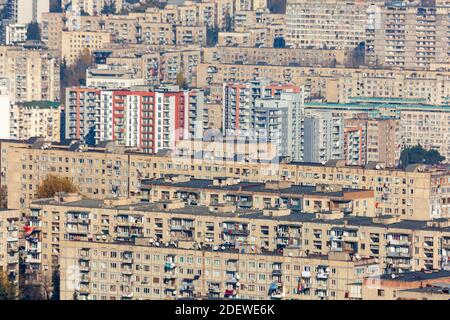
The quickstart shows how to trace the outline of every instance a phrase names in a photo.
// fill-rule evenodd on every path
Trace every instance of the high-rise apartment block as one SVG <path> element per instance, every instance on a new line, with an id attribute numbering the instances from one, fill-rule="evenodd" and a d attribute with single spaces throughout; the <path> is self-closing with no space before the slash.
<path id="1" fill-rule="evenodd" d="M 18 102 L 12 106 L 10 114 L 10 135 L 11 139 L 24 140 L 34 137 L 41 137 L 48 141 L 55 142 L 60 142 L 61 118 L 61 106 L 59 102 L 43 101 L 31 101 L 29 102 Z"/>
<path id="2" fill-rule="evenodd" d="M 286 6 L 286 28 L 285 33 L 286 39 L 286 43 L 296 48 L 320 48 L 341 49 L 349 51 L 353 51 L 359 44 L 365 41 L 366 14 L 367 6 L 365 1 L 359 0 L 344 1 L 338 0 L 327 0 L 323 1 L 309 0 L 288 0 Z"/>
<path id="3" fill-rule="evenodd" d="M 32 45 L 26 47 L 4 46 L 0 46 L 0 74 L 9 80 L 9 93 L 12 101 L 31 101 L 35 100 L 58 101 L 60 88 L 60 61 L 56 52 L 37 46 Z"/>
<path id="4" fill-rule="evenodd" d="M 70 139 L 79 139 L 89 144 L 94 144 L 104 141 L 115 141 L 123 145 L 141 148 L 147 153 L 155 153 L 162 149 L 173 149 L 177 140 L 195 133 L 196 120 L 199 119 L 201 126 L 199 130 L 203 130 L 203 120 L 201 116 L 203 109 L 203 91 L 188 91 L 171 90 L 138 91 L 102 90 L 91 88 L 67 88 L 65 116 L 66 120 L 66 131 L 65 138 Z"/>

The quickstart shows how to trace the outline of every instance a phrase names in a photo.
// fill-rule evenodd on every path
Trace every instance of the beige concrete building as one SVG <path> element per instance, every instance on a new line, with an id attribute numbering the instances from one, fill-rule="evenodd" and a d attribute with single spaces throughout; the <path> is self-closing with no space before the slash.
<path id="1" fill-rule="evenodd" d="M 48 141 L 55 142 L 60 142 L 61 114 L 61 106 L 59 102 L 43 101 L 32 101 L 30 102 L 20 102 L 12 106 L 10 120 L 11 139 L 26 140 L 33 137 L 41 137 Z"/>
<path id="2" fill-rule="evenodd" d="M 287 65 L 298 66 L 313 66 L 332 67 L 338 65 L 347 65 L 349 62 L 349 55 L 343 51 L 315 49 L 306 50 L 298 49 L 294 50 L 286 48 L 271 48 L 267 47 L 263 48 L 239 47 L 223 47 L 219 46 L 210 48 L 203 48 L 203 58 L 202 62 L 208 64 L 208 63 L 237 64 L 241 63 L 246 64 L 256 65 L 289 66 Z"/>
<path id="3" fill-rule="evenodd" d="M 78 58 L 85 50 L 89 50 L 89 52 L 99 49 L 105 48 L 111 41 L 111 35 L 109 32 L 101 31 L 92 32 L 82 31 L 67 31 L 62 33 L 62 37 L 61 54 L 62 58 L 66 60 L 68 65 L 74 64 Z"/>
<path id="4" fill-rule="evenodd" d="M 400 156 L 401 147 L 400 120 L 393 118 L 369 118 L 367 114 L 361 114 L 354 118 L 344 119 L 344 153 L 348 165 L 362 165 L 371 162 L 383 163 L 389 167 L 395 167 L 398 163 Z"/>
<path id="5" fill-rule="evenodd" d="M 206 45 L 206 27 L 188 26 L 175 26 L 175 36 L 176 42 L 175 40 L 176 45 L 180 45 L 181 46 L 185 45 L 187 46 L 194 45 L 202 47 Z"/>
<path id="6" fill-rule="evenodd" d="M 387 274 L 375 278 L 371 277 L 364 279 L 362 287 L 362 296 L 363 300 L 448 300 L 450 297 L 449 291 L 450 281 L 450 271 L 436 270 L 425 272 L 409 272 L 397 274 Z"/>
<path id="7" fill-rule="evenodd" d="M 372 272 L 374 265 L 371 259 L 356 260 L 346 253 L 303 256 L 294 250 L 284 254 L 259 253 L 253 252 L 240 253 L 236 250 L 191 249 L 191 242 L 180 243 L 181 248 L 151 246 L 144 238 L 135 245 L 111 242 L 84 242 L 66 241 L 62 244 L 61 261 L 61 284 L 61 300 L 72 300 L 75 291 L 80 300 L 119 300 L 197 298 L 212 299 L 217 298 L 261 300 L 272 299 L 276 300 L 285 299 L 329 300 L 349 298 L 349 292 L 358 290 L 356 283 Z M 72 281 L 74 268 L 78 276 Z"/>
<path id="8" fill-rule="evenodd" d="M 221 248 L 243 249 L 247 252 L 294 257 L 302 254 L 308 257 L 316 255 L 330 255 L 347 252 L 359 259 L 374 259 L 375 275 L 423 270 L 448 269 L 450 234 L 448 230 L 448 218 L 433 222 L 401 221 L 393 217 L 367 217 L 345 216 L 343 212 L 294 213 L 289 209 L 277 207 L 260 210 L 240 209 L 232 205 L 192 206 L 176 200 L 148 203 L 137 203 L 130 199 L 122 198 L 99 200 L 83 200 L 76 195 L 59 195 L 53 199 L 45 199 L 34 202 L 27 214 L 30 228 L 25 247 L 28 251 L 32 247 L 37 250 L 27 253 L 26 262 L 36 270 L 49 271 L 59 263 L 63 270 L 70 265 L 63 261 L 68 257 L 64 250 L 71 246 L 84 246 L 83 242 L 114 242 L 114 247 L 121 243 L 130 248 L 138 248 L 139 244 L 159 243 L 160 248 L 178 244 L 181 249 L 184 242 L 189 242 L 189 248 L 201 247 L 210 252 L 217 246 L 219 250 L 218 257 L 226 255 Z M 247 260 L 244 253 L 242 259 Z"/>
<path id="9" fill-rule="evenodd" d="M 241 182 L 231 178 L 216 178 L 211 180 L 203 179 L 192 179 L 186 176 L 176 176 L 163 179 L 141 180 L 141 201 L 150 202 L 169 201 L 175 199 L 181 200 L 188 204 L 211 206 L 231 205 L 241 209 L 255 209 L 260 210 L 278 207 L 310 213 L 331 212 L 339 212 L 349 215 L 371 217 L 375 217 L 374 192 L 367 190 L 345 189 L 341 187 L 329 185 L 306 186 L 294 185 L 288 182 L 275 182 L 257 183 Z M 250 150 L 247 154 L 252 154 Z"/>
<path id="10" fill-rule="evenodd" d="M 71 5 L 71 11 L 78 13 L 84 12 L 92 16 L 101 15 L 103 8 L 106 4 L 110 4 L 113 0 L 72 0 Z M 116 13 L 121 11 L 123 3 L 123 0 L 114 0 L 115 5 L 116 9 Z"/>
<path id="11" fill-rule="evenodd" d="M 349 102 L 354 98 L 392 99 L 397 98 L 428 104 L 439 105 L 445 105 L 449 103 L 450 91 L 449 72 L 444 70 L 426 71 L 377 69 L 360 68 L 356 69 L 337 67 L 339 68 L 301 67 L 293 65 L 283 66 L 255 64 L 238 64 L 214 62 L 215 63 L 202 63 L 197 66 L 197 87 L 223 86 L 223 82 L 248 82 L 258 78 L 264 78 L 269 79 L 273 82 L 292 83 L 300 86 L 304 86 L 311 96 L 330 102 Z"/>
<path id="12" fill-rule="evenodd" d="M 31 45 L 18 47 L 12 46 L 0 46 L 0 74 L 9 80 L 9 93 L 12 102 L 40 100 L 59 101 L 60 82 L 59 67 L 60 61 L 56 52 L 52 50 L 48 50 L 40 47 Z"/>
<path id="13" fill-rule="evenodd" d="M 66 177 L 73 181 L 82 193 L 95 198 L 102 198 L 119 194 L 123 196 L 134 195 L 139 192 L 140 180 L 144 178 L 158 178 L 170 174 L 190 175 L 196 178 L 209 179 L 216 177 L 233 177 L 245 181 L 254 181 L 259 182 L 284 180 L 300 185 L 339 185 L 343 187 L 373 190 L 375 195 L 375 210 L 377 214 L 398 216 L 403 219 L 422 220 L 450 216 L 449 192 L 450 178 L 446 166 L 431 168 L 420 166 L 412 166 L 405 170 L 384 168 L 376 163 L 371 163 L 365 166 L 346 166 L 344 161 L 331 161 L 325 164 L 256 162 L 232 161 L 221 159 L 194 159 L 161 154 L 152 156 L 144 153 L 126 152 L 106 146 L 100 146 L 96 148 L 80 148 L 76 145 L 50 145 L 40 141 L 32 143 L 2 140 L 0 144 L 1 158 L 1 185 L 7 188 L 8 196 L 8 207 L 13 208 L 23 207 L 33 198 L 40 182 L 50 173 Z"/>
<path id="14" fill-rule="evenodd" d="M 19 276 L 19 241 L 22 224 L 20 220 L 21 216 L 18 210 L 8 210 L 0 209 L 0 272 L 4 272 L 12 283 L 17 284 Z"/>
<path id="15" fill-rule="evenodd" d="M 169 45 L 174 44 L 175 40 L 175 35 L 172 29 L 172 25 L 168 23 L 162 23 L 144 22 L 140 25 L 142 37 L 141 35 L 141 40 L 143 44 L 150 45 Z"/>
<path id="16" fill-rule="evenodd" d="M 400 117 L 402 142 L 404 147 L 410 147 L 420 145 L 427 149 L 434 149 L 439 151 L 446 159 L 450 159 L 450 149 L 448 143 L 450 136 L 449 128 L 450 114 L 445 108 L 422 108 L 418 107 L 411 110 L 402 110 Z"/>
<path id="17" fill-rule="evenodd" d="M 288 0 L 286 4 L 286 43 L 297 48 L 327 48 L 340 49 L 352 51 L 361 43 L 365 41 L 365 30 L 367 21 L 366 14 L 367 6 L 365 1 L 361 0 L 344 1 L 334 0 Z"/>
<path id="18" fill-rule="evenodd" d="M 57 51 L 60 56 L 61 53 L 61 49 L 62 33 L 65 27 L 64 19 L 64 15 L 61 13 L 43 13 L 42 18 L 41 35 L 41 39 L 48 48 Z"/>
<path id="19" fill-rule="evenodd" d="M 401 6 L 390 3 L 372 8 L 369 12 L 369 22 L 367 32 L 367 41 L 366 48 L 368 65 L 375 66 L 428 69 L 432 63 L 449 63 L 449 49 L 447 31 L 449 26 L 448 17 L 450 10 L 450 4 L 446 3 L 421 2 L 417 1 L 410 3 L 405 3 Z"/>

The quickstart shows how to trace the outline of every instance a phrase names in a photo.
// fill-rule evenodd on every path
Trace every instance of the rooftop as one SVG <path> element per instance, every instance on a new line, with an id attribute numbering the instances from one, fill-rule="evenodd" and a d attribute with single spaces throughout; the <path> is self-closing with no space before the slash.
<path id="1" fill-rule="evenodd" d="M 52 108 L 57 108 L 61 106 L 61 104 L 60 102 L 48 101 L 43 100 L 41 101 L 34 101 L 18 102 L 17 105 L 27 107 L 31 107 L 43 109 Z"/>
<path id="2" fill-rule="evenodd" d="M 160 185 L 161 186 L 170 186 L 182 188 L 211 189 L 246 192 L 251 193 L 267 193 L 284 194 L 309 195 L 343 197 L 347 193 L 351 193 L 365 191 L 363 190 L 344 188 L 340 190 L 333 191 L 332 188 L 328 190 L 318 190 L 316 186 L 289 185 L 285 186 L 281 185 L 271 188 L 266 183 L 248 182 L 239 182 L 228 185 L 215 185 L 214 180 L 204 179 L 190 179 L 187 181 L 175 182 L 177 181 L 169 181 L 165 179 L 145 179 L 141 181 L 142 186 Z"/>
<path id="3" fill-rule="evenodd" d="M 52 198 L 33 201 L 32 206 L 46 205 L 63 206 L 71 207 L 75 210 L 81 208 L 85 210 L 100 208 L 106 208 L 120 211 L 139 212 L 153 212 L 195 216 L 225 217 L 244 220 L 249 222 L 254 219 L 277 221 L 280 224 L 288 224 L 317 223 L 345 228 L 355 228 L 369 226 L 392 230 L 392 232 L 403 232 L 407 233 L 408 230 L 416 230 L 450 232 L 450 227 L 445 227 L 429 226 L 426 221 L 403 220 L 389 224 L 385 224 L 378 222 L 374 222 L 372 218 L 368 217 L 347 216 L 343 218 L 335 219 L 328 219 L 318 218 L 315 213 L 307 213 L 295 211 L 287 215 L 275 216 L 264 215 L 263 210 L 245 209 L 237 209 L 233 212 L 216 212 L 212 210 L 213 206 L 198 206 L 186 205 L 183 207 L 171 209 L 163 209 L 160 203 L 135 203 L 126 205 L 106 206 L 103 200 L 82 200 L 71 202 L 58 202 Z M 326 214 L 326 212 L 321 212 L 321 214 Z"/>
<path id="4" fill-rule="evenodd" d="M 416 271 L 393 274 L 387 274 L 381 275 L 381 279 L 386 280 L 398 281 L 411 282 L 425 281 L 429 280 L 433 280 L 441 278 L 450 278 L 450 271 L 444 270 L 439 270 L 437 271 L 428 272 Z"/>

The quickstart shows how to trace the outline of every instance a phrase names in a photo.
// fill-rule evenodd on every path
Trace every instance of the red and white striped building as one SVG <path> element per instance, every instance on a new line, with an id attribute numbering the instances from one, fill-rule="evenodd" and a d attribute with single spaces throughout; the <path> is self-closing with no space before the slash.
<path id="1" fill-rule="evenodd" d="M 201 120 L 203 109 L 203 91 L 199 90 L 179 91 L 158 90 L 152 91 L 104 90 L 90 88 L 73 87 L 67 89 L 65 114 L 65 139 L 78 139 L 90 145 L 96 144 L 102 141 L 115 141 L 126 146 L 142 148 L 145 152 L 154 153 L 162 149 L 173 149 L 179 139 L 187 138 L 190 134 L 194 134 L 194 127 L 197 120 Z"/>

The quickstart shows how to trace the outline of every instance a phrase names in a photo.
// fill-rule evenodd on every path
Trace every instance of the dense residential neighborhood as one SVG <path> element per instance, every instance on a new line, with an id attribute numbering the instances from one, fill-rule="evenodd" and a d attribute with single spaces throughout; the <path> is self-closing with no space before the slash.
<path id="1" fill-rule="evenodd" d="M 0 0 L 0 300 L 433 300 L 450 300 L 450 0 Z"/>

